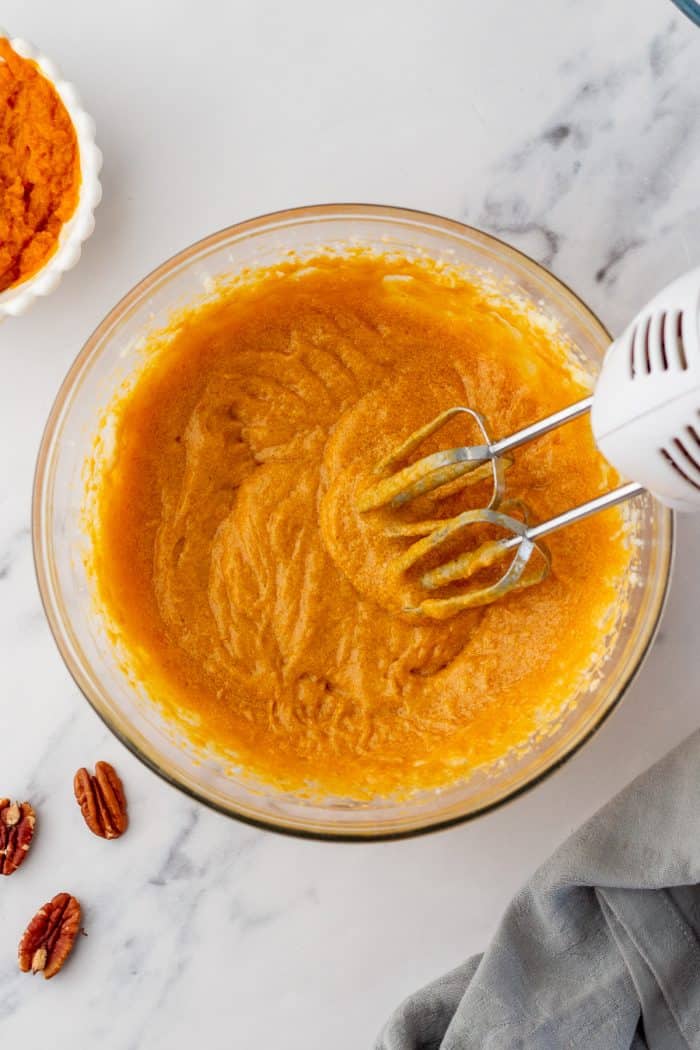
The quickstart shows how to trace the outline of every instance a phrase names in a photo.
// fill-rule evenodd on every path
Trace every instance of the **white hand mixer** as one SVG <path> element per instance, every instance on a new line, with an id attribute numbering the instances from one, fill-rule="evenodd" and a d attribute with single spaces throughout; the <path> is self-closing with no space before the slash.
<path id="1" fill-rule="evenodd" d="M 499 441 L 490 441 L 485 421 L 479 413 L 462 405 L 448 409 L 412 435 L 375 469 L 383 478 L 363 493 L 357 507 L 364 512 L 386 506 L 396 507 L 461 478 L 465 484 L 491 473 L 494 491 L 488 508 L 467 511 L 452 518 L 398 525 L 391 534 L 421 537 L 390 563 L 390 571 L 401 574 L 468 526 L 491 524 L 507 531 L 505 538 L 491 540 L 421 575 L 420 582 L 429 592 L 470 577 L 513 553 L 512 561 L 498 581 L 445 597 L 428 598 L 407 611 L 437 619 L 448 618 L 466 608 L 488 604 L 508 593 L 540 582 L 550 570 L 550 555 L 540 539 L 550 533 L 646 491 L 666 505 L 680 511 L 700 511 L 700 267 L 677 279 L 649 302 L 608 349 L 594 394 Z M 505 454 L 590 411 L 594 439 L 603 456 L 623 475 L 634 480 L 539 524 L 528 525 L 523 504 L 505 500 Z M 459 413 L 467 413 L 478 425 L 485 443 L 440 451 L 398 469 L 418 446 Z"/>

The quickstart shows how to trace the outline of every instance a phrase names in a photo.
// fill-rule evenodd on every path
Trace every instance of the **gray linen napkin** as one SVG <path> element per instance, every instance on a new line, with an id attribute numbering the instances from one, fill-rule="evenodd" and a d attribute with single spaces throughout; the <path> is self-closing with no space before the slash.
<path id="1" fill-rule="evenodd" d="M 389 1021 L 376 1045 L 376 1050 L 592 1050 L 686 1050 L 700 1045 L 700 730 L 628 786 L 557 850 L 512 902 L 489 949 L 481 956 L 475 957 L 406 1000 Z"/>

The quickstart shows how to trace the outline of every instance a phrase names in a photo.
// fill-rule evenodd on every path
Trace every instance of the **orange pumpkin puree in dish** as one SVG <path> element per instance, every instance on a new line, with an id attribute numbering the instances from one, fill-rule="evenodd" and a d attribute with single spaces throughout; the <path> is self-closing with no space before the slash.
<path id="1" fill-rule="evenodd" d="M 78 202 L 81 179 L 79 151 L 76 133 L 70 117 L 54 86 L 44 77 L 35 62 L 24 58 L 12 49 L 7 39 L 0 37 L 0 292 L 25 280 L 37 272 L 57 249 L 62 228 L 73 214 Z"/>
<path id="2" fill-rule="evenodd" d="M 397 511 L 357 512 L 356 500 L 378 460 L 439 412 L 452 404 L 468 404 L 486 414 L 497 437 L 583 396 L 586 381 L 554 325 L 523 303 L 477 278 L 427 261 L 359 252 L 288 261 L 223 288 L 212 301 L 183 313 L 146 347 L 144 368 L 113 404 L 114 449 L 98 477 L 92 564 L 99 599 L 134 673 L 152 696 L 195 742 L 212 746 L 262 782 L 315 795 L 333 793 L 360 799 L 446 785 L 521 749 L 554 726 L 601 659 L 623 597 L 632 554 L 621 511 L 613 509 L 550 537 L 553 572 L 538 586 L 444 621 L 416 620 L 402 610 L 416 580 L 387 583 L 387 561 L 410 542 L 386 534 Z M 520 450 L 508 474 L 508 496 L 526 499 L 537 521 L 609 488 L 617 479 L 595 449 L 588 424 L 582 419 Z M 489 494 L 483 486 L 429 501 L 432 517 L 482 504 Z M 419 519 L 429 506 L 424 500 L 401 510 L 402 521 Z M 450 445 L 458 430 L 437 435 L 419 453 Z"/>

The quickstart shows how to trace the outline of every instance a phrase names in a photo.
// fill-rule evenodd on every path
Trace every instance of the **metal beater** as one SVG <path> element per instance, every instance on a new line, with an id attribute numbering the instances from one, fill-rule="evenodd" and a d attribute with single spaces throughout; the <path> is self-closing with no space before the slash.
<path id="1" fill-rule="evenodd" d="M 374 470 L 381 478 L 361 494 L 357 508 L 364 513 L 384 506 L 397 507 L 448 484 L 465 484 L 492 475 L 492 497 L 487 508 L 468 511 L 451 518 L 396 526 L 391 534 L 420 537 L 389 564 L 390 572 L 401 574 L 466 529 L 479 525 L 497 526 L 506 533 L 423 573 L 419 583 L 430 593 L 457 581 L 464 581 L 510 557 L 507 567 L 497 581 L 443 597 L 429 597 L 408 611 L 436 619 L 446 619 L 467 608 L 484 605 L 545 579 L 552 562 L 542 537 L 647 491 L 667 506 L 682 511 L 700 511 L 700 267 L 680 277 L 649 302 L 608 350 L 593 394 L 496 442 L 490 439 L 485 418 L 467 406 L 453 406 L 413 434 Z M 636 479 L 539 524 L 529 525 L 527 507 L 505 500 L 506 454 L 588 412 L 597 448 L 622 475 Z M 403 467 L 399 466 L 428 438 L 460 413 L 467 413 L 478 425 L 484 443 L 436 452 Z"/>

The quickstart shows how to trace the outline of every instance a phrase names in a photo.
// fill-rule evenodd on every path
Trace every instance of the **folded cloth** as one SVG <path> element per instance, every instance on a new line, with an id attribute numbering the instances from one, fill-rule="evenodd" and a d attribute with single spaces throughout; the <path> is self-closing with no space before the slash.
<path id="1" fill-rule="evenodd" d="M 407 999 L 390 1019 L 376 1045 L 376 1050 L 651 1050 L 686 1050 L 700 1045 L 700 737 L 699 731 L 632 783 L 565 842 L 512 901 L 489 949 Z"/>

